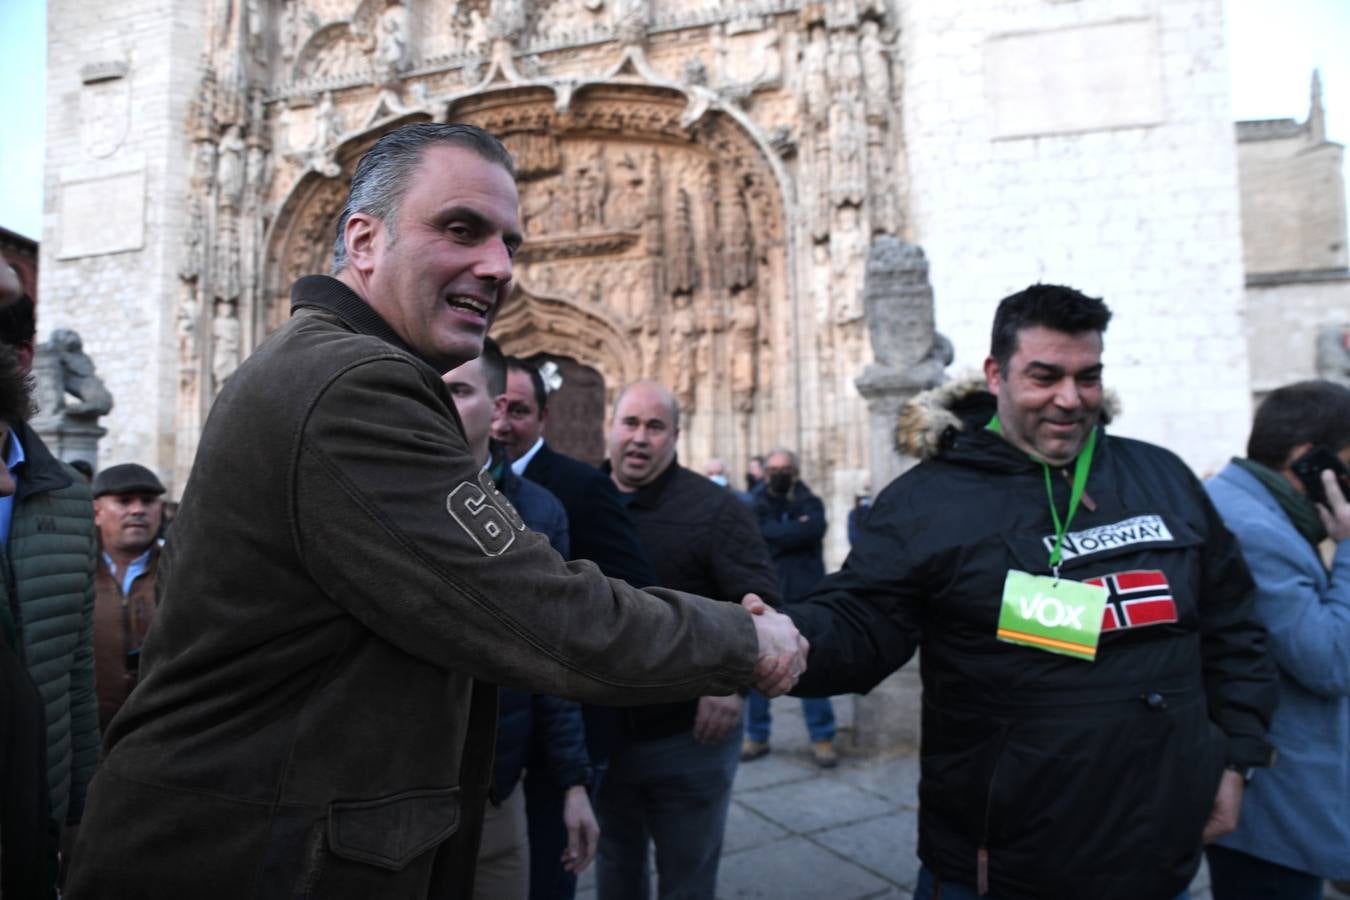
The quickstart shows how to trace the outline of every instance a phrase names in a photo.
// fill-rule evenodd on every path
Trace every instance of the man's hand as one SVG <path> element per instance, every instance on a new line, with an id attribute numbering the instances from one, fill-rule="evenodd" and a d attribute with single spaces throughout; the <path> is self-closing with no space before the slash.
<path id="1" fill-rule="evenodd" d="M 710 745 L 718 743 L 734 730 L 740 722 L 743 710 L 743 698 L 734 694 L 729 696 L 706 696 L 699 699 L 696 717 L 693 730 L 693 736 L 698 742 Z"/>
<path id="2" fill-rule="evenodd" d="M 1225 770 L 1222 777 L 1213 807 L 1202 833 L 1202 841 L 1207 844 L 1234 831 L 1238 826 L 1245 784 L 1243 777 L 1237 771 Z"/>
<path id="3" fill-rule="evenodd" d="M 600 830 L 585 785 L 574 785 L 566 790 L 564 797 L 563 818 L 568 837 L 568 843 L 561 858 L 565 870 L 575 875 L 585 870 L 593 860 L 597 852 Z"/>
<path id="4" fill-rule="evenodd" d="M 756 594 L 746 594 L 741 603 L 752 615 L 759 643 L 759 658 L 751 685 L 767 697 L 775 697 L 786 693 L 794 686 L 806 667 L 809 643 L 797 630 L 790 618 L 768 608 Z"/>
<path id="5" fill-rule="evenodd" d="M 1320 503 L 1315 505 L 1329 536 L 1337 542 L 1350 538 L 1350 503 L 1344 495 L 1334 472 L 1325 468 L 1320 474 L 1327 500 L 1327 507 Z"/>

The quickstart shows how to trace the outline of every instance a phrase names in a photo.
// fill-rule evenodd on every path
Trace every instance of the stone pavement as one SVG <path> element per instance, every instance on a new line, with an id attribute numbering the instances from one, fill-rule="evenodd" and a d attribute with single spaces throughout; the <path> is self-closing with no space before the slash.
<path id="1" fill-rule="evenodd" d="M 781 697 L 773 701 L 774 726 L 771 755 L 741 766 L 736 780 L 719 876 L 718 900 L 909 900 L 917 877 L 916 841 L 918 758 L 912 750 L 881 759 L 843 756 L 839 767 L 831 772 L 819 769 L 811 758 L 799 701 Z M 843 746 L 852 722 L 852 698 L 834 699 Z M 1207 872 L 1202 868 L 1191 889 L 1192 900 L 1210 900 Z M 593 868 L 583 876 L 578 893 L 579 900 L 594 900 Z M 1328 898 L 1341 896 L 1329 891 Z"/>

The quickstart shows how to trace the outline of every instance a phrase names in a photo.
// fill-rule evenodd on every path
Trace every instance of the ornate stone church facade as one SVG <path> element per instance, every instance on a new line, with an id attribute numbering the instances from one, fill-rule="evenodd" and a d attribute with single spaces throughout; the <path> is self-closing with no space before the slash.
<path id="1" fill-rule="evenodd" d="M 681 460 L 694 467 L 715 454 L 739 470 L 749 455 L 783 444 L 801 451 L 806 477 L 826 498 L 836 524 L 880 460 L 897 398 L 918 385 L 906 373 L 942 369 L 947 335 L 959 369 L 980 364 L 996 299 L 1037 280 L 1066 282 L 1107 298 L 1119 314 L 1108 339 L 1108 371 L 1127 404 L 1122 429 L 1173 446 L 1201 471 L 1240 449 L 1249 415 L 1237 185 L 1219 0 L 209 0 L 134 0 L 104 9 L 71 0 L 50 0 L 47 214 L 42 250 L 44 328 L 76 327 L 117 400 L 100 458 L 104 465 L 134 459 L 155 467 L 181 493 L 211 401 L 245 357 L 288 316 L 290 284 L 301 274 L 328 271 L 337 218 L 356 162 L 381 134 L 408 121 L 469 121 L 500 135 L 517 160 L 526 245 L 516 258 L 516 291 L 492 332 L 508 352 L 538 360 L 560 379 L 555 440 L 594 460 L 605 413 L 620 386 L 644 376 L 665 382 L 682 402 Z M 888 296 L 866 286 L 899 283 L 931 267 L 932 281 Z M 868 320 L 888 322 L 889 335 L 869 334 Z"/>

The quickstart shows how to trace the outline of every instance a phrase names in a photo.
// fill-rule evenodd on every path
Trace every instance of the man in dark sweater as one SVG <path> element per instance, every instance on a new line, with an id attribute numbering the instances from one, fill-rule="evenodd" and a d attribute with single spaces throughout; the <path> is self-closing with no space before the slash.
<path id="1" fill-rule="evenodd" d="M 621 900 L 649 896 L 648 840 L 655 841 L 660 896 L 713 899 L 731 786 L 739 759 L 743 697 L 735 695 L 634 708 L 623 713 L 623 732 L 596 802 L 602 831 L 597 883 L 600 900 Z M 678 409 L 674 396 L 660 384 L 639 381 L 620 393 L 608 437 L 609 460 L 604 466 L 626 503 L 647 556 L 655 562 L 659 584 L 731 602 L 753 592 L 773 604 L 778 598 L 778 582 L 766 547 L 750 510 L 729 492 L 677 463 Z"/>

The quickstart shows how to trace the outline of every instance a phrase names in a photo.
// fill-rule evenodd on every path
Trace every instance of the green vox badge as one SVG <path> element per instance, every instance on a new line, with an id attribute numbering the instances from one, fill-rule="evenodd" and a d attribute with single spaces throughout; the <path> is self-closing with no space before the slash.
<path id="1" fill-rule="evenodd" d="M 1063 579 L 1034 575 L 1010 569 L 1005 582 L 997 634 L 999 640 L 1091 661 L 1095 660 L 1108 592 L 1106 588 Z"/>

